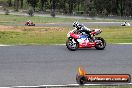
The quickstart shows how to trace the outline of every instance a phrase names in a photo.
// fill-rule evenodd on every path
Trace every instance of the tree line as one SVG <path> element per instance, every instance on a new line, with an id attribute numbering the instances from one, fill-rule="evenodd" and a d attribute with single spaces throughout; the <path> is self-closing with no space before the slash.
<path id="1" fill-rule="evenodd" d="M 118 16 L 132 16 L 132 0 L 5 0 L 7 4 L 6 7 L 12 7 L 17 11 L 19 11 L 19 9 L 27 9 L 27 8 L 32 7 L 34 11 L 42 11 L 44 12 L 48 11 L 52 11 L 61 13 L 66 14 L 71 14 L 75 15 L 77 14 L 81 15 L 94 16 L 99 16 L 97 15 L 102 16 L 102 15 L 105 16 L 111 15 Z M 25 4 L 27 7 L 25 8 Z"/>

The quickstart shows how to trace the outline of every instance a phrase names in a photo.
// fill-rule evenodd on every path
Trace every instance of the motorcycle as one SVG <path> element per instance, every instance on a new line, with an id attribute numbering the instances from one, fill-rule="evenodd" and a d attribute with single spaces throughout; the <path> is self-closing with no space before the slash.
<path id="1" fill-rule="evenodd" d="M 78 49 L 79 48 L 90 48 L 94 47 L 98 50 L 102 50 L 106 47 L 106 43 L 104 39 L 100 37 L 95 37 L 95 36 L 100 34 L 102 31 L 100 29 L 96 29 L 90 32 L 91 38 L 88 38 L 88 35 L 84 35 L 83 33 L 78 33 L 77 30 L 73 29 L 75 30 L 73 30 L 67 33 L 69 34 L 67 34 L 68 40 L 66 41 L 66 45 L 69 50 L 74 51 Z"/>
<path id="2" fill-rule="evenodd" d="M 26 21 L 25 26 L 34 26 L 36 25 L 32 22 L 27 22 Z"/>
<path id="3" fill-rule="evenodd" d="M 122 26 L 131 26 L 131 24 L 127 22 L 125 22 L 120 25 Z"/>

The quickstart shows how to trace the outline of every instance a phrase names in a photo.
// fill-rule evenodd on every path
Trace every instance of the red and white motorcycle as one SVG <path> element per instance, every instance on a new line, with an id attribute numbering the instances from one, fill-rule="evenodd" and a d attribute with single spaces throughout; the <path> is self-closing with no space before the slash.
<path id="1" fill-rule="evenodd" d="M 28 20 L 25 24 L 25 26 L 35 26 L 35 24 L 33 22 L 29 21 Z"/>
<path id="2" fill-rule="evenodd" d="M 86 35 L 81 34 L 83 33 L 78 33 L 77 30 L 73 30 L 67 33 L 69 34 L 67 34 L 68 40 L 66 41 L 66 45 L 69 50 L 74 51 L 78 49 L 79 48 L 90 48 L 94 47 L 99 50 L 103 50 L 106 46 L 106 43 L 104 39 L 100 37 L 95 37 L 95 35 L 97 35 L 101 33 L 102 31 L 100 29 L 96 29 L 92 31 L 90 31 L 91 38 L 87 38 L 89 37 Z"/>

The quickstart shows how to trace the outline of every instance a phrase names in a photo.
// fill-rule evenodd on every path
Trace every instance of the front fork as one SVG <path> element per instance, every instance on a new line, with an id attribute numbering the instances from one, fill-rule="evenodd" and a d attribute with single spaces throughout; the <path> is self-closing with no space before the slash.
<path id="1" fill-rule="evenodd" d="M 101 44 L 103 42 L 97 38 L 94 38 L 95 43 L 97 44 Z"/>
<path id="2" fill-rule="evenodd" d="M 74 38 L 71 37 L 67 38 L 73 42 L 73 43 L 77 43 Z"/>

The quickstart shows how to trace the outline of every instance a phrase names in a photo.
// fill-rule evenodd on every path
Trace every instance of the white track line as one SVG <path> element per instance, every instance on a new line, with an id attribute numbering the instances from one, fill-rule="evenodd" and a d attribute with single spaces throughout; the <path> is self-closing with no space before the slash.
<path id="1" fill-rule="evenodd" d="M 0 44 L 0 46 L 14 46 L 12 45 L 8 45 Z"/>
<path id="2" fill-rule="evenodd" d="M 9 87 L 12 88 L 37 88 L 41 86 L 11 86 L 13 87 Z M 0 86 L 0 88 L 1 88 L 1 87 Z"/>
<path id="3" fill-rule="evenodd" d="M 131 45 L 132 43 L 112 43 L 114 44 L 127 45 Z M 8 45 L 0 44 L 0 46 L 25 46 L 23 45 Z M 52 45 L 56 45 L 65 46 L 67 44 L 49 44 Z"/>
<path id="4" fill-rule="evenodd" d="M 43 87 L 47 88 L 50 87 L 48 88 L 53 87 L 80 87 L 82 85 L 76 84 L 69 84 L 65 85 L 46 85 L 32 86 L 19 86 L 5 87 L 0 87 L 1 88 L 39 88 Z M 103 83 L 105 84 L 86 84 L 82 86 L 117 86 L 128 85 L 132 85 L 132 83 L 117 83 L 107 84 Z"/>

